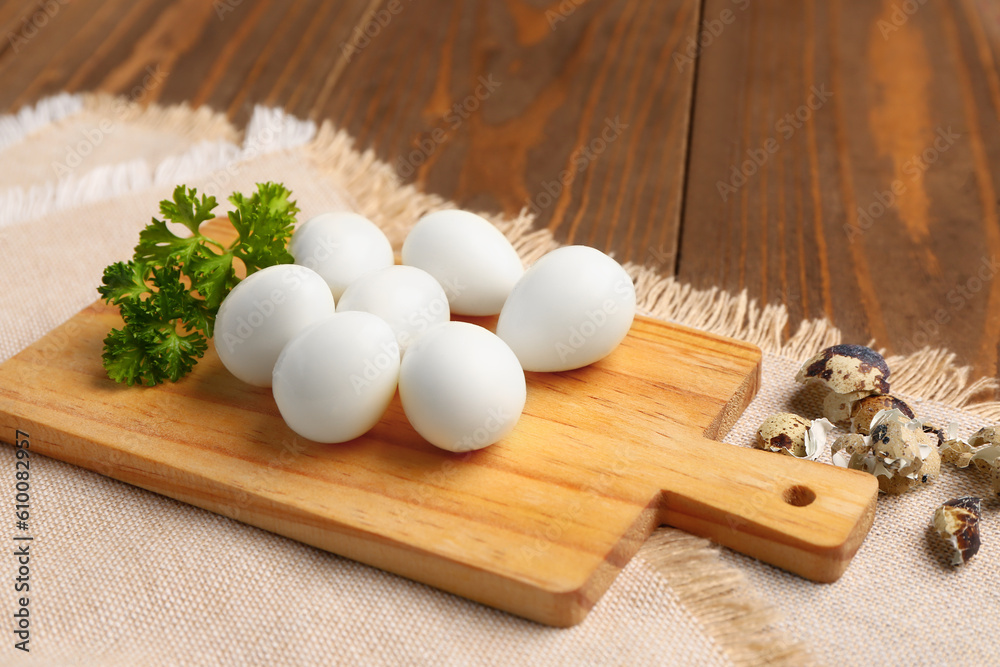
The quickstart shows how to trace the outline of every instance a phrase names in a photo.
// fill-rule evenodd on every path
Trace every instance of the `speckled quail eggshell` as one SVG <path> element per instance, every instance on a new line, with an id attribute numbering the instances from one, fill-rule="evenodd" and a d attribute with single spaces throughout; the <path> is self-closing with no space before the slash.
<path id="1" fill-rule="evenodd" d="M 883 410 L 898 410 L 911 420 L 914 416 L 912 409 L 902 400 L 890 395 L 870 395 L 857 400 L 853 405 L 851 411 L 851 431 L 868 435 L 871 422 L 877 413 Z"/>
<path id="2" fill-rule="evenodd" d="M 831 448 L 831 455 L 833 463 L 841 467 L 849 467 L 850 461 L 857 455 L 865 456 L 870 452 L 870 446 L 864 436 L 854 433 L 839 436 Z"/>
<path id="3" fill-rule="evenodd" d="M 297 227 L 289 243 L 289 250 L 297 264 L 313 269 L 326 281 L 335 298 L 339 300 L 348 285 L 365 273 L 394 265 L 394 257 L 391 245 L 384 233 L 373 223 L 361 215 L 348 212 L 334 212 L 313 217 Z"/>
<path id="4" fill-rule="evenodd" d="M 935 480 L 940 476 L 941 464 L 941 456 L 937 448 L 934 447 L 927 452 L 927 456 L 923 460 L 920 479 L 921 483 L 928 483 Z"/>
<path id="5" fill-rule="evenodd" d="M 1000 434 L 995 424 L 981 428 L 969 437 L 968 443 L 973 447 L 977 447 L 989 445 L 1000 445 Z"/>
<path id="6" fill-rule="evenodd" d="M 868 453 L 871 448 L 869 443 L 862 435 L 855 433 L 841 435 L 834 444 L 833 449 L 838 451 L 842 449 L 846 451 L 850 454 L 861 453 Z"/>
<path id="7" fill-rule="evenodd" d="M 958 438 L 946 440 L 939 450 L 943 462 L 951 464 L 963 469 L 968 467 L 974 454 L 974 449 L 967 443 Z"/>
<path id="8" fill-rule="evenodd" d="M 514 354 L 504 342 L 484 328 L 464 322 L 450 322 L 430 330 L 413 343 L 404 355 L 400 370 L 399 390 L 402 406 L 409 421 L 418 433 L 435 446 L 454 452 L 477 450 L 499 441 L 513 429 L 523 410 L 526 398 L 526 384 L 524 374 Z"/>
<path id="9" fill-rule="evenodd" d="M 981 546 L 980 525 L 982 514 L 982 500 L 977 497 L 966 496 L 947 501 L 936 510 L 933 519 L 933 525 L 941 537 L 947 541 L 952 550 L 952 564 L 958 566 L 966 563 L 977 554 Z"/>
<path id="10" fill-rule="evenodd" d="M 400 364 L 398 345 L 394 333 L 387 323 L 376 316 L 366 312 L 346 312 L 335 314 L 306 328 L 290 341 L 280 355 L 273 372 L 273 396 L 280 412 L 287 425 L 300 436 L 320 443 L 340 443 L 361 436 L 375 425 L 385 412 L 396 390 Z"/>
<path id="11" fill-rule="evenodd" d="M 496 227 L 482 217 L 466 211 L 444 210 L 429 214 L 420 219 L 406 237 L 402 249 L 402 263 L 427 271 L 442 285 L 448 297 L 452 314 L 484 316 L 498 314 L 514 285 L 524 273 L 523 264 L 510 242 Z"/>
<path id="12" fill-rule="evenodd" d="M 869 392 L 855 392 L 848 394 L 840 394 L 829 390 L 823 400 L 822 415 L 838 426 L 849 426 L 851 419 L 851 412 L 854 405 L 858 400 L 869 394 Z"/>
<path id="13" fill-rule="evenodd" d="M 547 372 L 571 370 L 591 364 L 610 354 L 626 336 L 634 319 L 636 303 L 635 289 L 631 278 L 615 260 L 598 250 L 585 246 L 567 246 L 546 254 L 527 270 L 515 286 L 501 312 L 496 332 L 514 351 L 525 370 Z"/>
<path id="14" fill-rule="evenodd" d="M 412 342 L 432 327 L 450 321 L 450 312 L 447 296 L 437 280 L 425 271 L 411 266 L 392 266 L 365 274 L 353 282 L 344 292 L 337 305 L 337 312 L 362 311 L 374 314 L 386 321 L 392 328 L 402 351 L 406 350 Z"/>
<path id="15" fill-rule="evenodd" d="M 798 457 L 806 456 L 805 442 L 806 434 L 811 422 L 806 418 L 790 413 L 780 413 L 766 418 L 759 428 L 757 435 L 757 447 L 768 451 L 786 453 Z"/>
<path id="16" fill-rule="evenodd" d="M 217 314 L 214 330 L 215 347 L 222 363 L 234 376 L 250 384 L 265 387 L 271 385 L 273 367 L 281 351 L 292 337 L 309 325 L 333 314 L 335 310 L 334 299 L 325 281 L 316 272 L 301 266 L 287 264 L 268 267 L 252 274 L 240 282 L 225 298 Z"/>
<path id="17" fill-rule="evenodd" d="M 822 382 L 832 391 L 843 394 L 858 392 L 874 392 L 884 394 L 889 393 L 890 387 L 889 382 L 890 370 L 883 357 L 877 352 L 866 346 L 847 344 L 839 344 L 827 348 L 805 362 L 798 372 L 796 378 L 797 382 Z"/>

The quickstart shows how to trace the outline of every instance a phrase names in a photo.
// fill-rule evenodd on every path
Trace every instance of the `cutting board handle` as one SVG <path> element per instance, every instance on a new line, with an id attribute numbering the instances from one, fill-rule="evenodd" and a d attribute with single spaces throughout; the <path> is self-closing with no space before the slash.
<path id="1" fill-rule="evenodd" d="M 673 464 L 668 470 L 661 469 L 659 512 L 660 522 L 704 537 L 815 581 L 832 583 L 842 575 L 870 529 L 874 518 L 878 486 L 876 477 L 863 472 L 839 468 L 831 465 L 702 439 L 702 441 L 674 451 Z"/>

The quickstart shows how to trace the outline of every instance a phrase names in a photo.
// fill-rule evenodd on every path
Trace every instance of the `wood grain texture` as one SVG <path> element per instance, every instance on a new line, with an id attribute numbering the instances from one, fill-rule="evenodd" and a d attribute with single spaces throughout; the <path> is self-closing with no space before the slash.
<path id="1" fill-rule="evenodd" d="M 527 205 L 558 239 L 615 251 L 621 260 L 656 261 L 670 272 L 677 234 L 694 65 L 678 68 L 672 56 L 693 36 L 698 6 L 697 2 L 621 2 L 613 0 L 579 3 L 511 1 L 445 4 L 441 13 L 420 11 L 407 5 L 346 67 L 330 97 L 312 112 L 339 120 L 366 147 L 370 146 L 423 187 L 469 206 L 514 214 Z M 480 105 L 478 97 L 484 78 L 498 85 Z"/>
<path id="2" fill-rule="evenodd" d="M 331 120 L 357 137 L 358 145 L 395 164 L 403 178 L 469 207 L 514 215 L 527 206 L 564 241 L 586 243 L 672 272 L 675 258 L 694 71 L 693 60 L 679 67 L 673 56 L 692 40 L 700 6 L 697 0 L 556 2 L 518 0 L 445 3 L 407 0 L 279 3 L 272 0 L 177 0 L 170 3 L 75 0 L 57 8 L 29 38 L 17 40 L 18 50 L 0 53 L 0 108 L 15 108 L 57 91 L 97 90 L 135 97 L 145 102 L 208 104 L 244 124 L 255 104 L 279 105 L 300 116 Z M 37 14 L 37 4 L 3 6 L 15 28 L 19 17 Z M 151 70 L 160 76 L 150 87 L 142 85 Z"/>
<path id="3" fill-rule="evenodd" d="M 776 0 L 587 1 L 515 0 L 446 3 L 441 0 L 242 1 L 62 0 L 46 3 L 11 0 L 0 4 L 0 109 L 14 109 L 54 92 L 97 90 L 165 103 L 187 101 L 224 110 L 240 125 L 256 103 L 279 105 L 300 116 L 330 119 L 422 187 L 468 206 L 512 213 L 529 203 L 560 240 L 589 243 L 661 269 L 701 286 L 717 285 L 790 306 L 790 330 L 803 317 L 828 316 L 856 343 L 874 337 L 891 351 L 908 352 L 924 344 L 952 348 L 981 374 L 996 374 L 1000 322 L 1000 288 L 989 274 L 1000 244 L 997 173 L 1000 168 L 1000 4 L 986 0 L 928 0 L 909 13 L 895 0 L 786 3 Z M 780 147 L 724 202 L 717 190 L 750 155 L 766 148 L 769 137 Z M 835 93 L 798 126 L 778 123 L 808 103 L 813 84 Z M 598 154 L 587 150 L 616 116 L 627 127 Z M 949 127 L 960 136 L 930 163 L 920 158 Z M 502 82 L 485 100 L 475 99 L 480 75 Z M 454 104 L 479 104 L 455 124 Z M 906 191 L 883 204 L 895 181 Z M 693 63 L 686 60 L 696 37 L 701 43 Z M 142 87 L 151 69 L 163 76 Z"/>
<path id="4" fill-rule="evenodd" d="M 1000 246 L 997 198 L 1000 175 L 1000 99 L 996 47 L 1000 24 L 972 1 L 912 3 L 909 14 L 895 0 L 786 3 L 775 0 L 754 1 L 741 11 L 732 0 L 707 0 L 704 16 L 709 19 L 728 9 L 737 17 L 701 54 L 678 276 L 701 286 L 718 285 L 789 305 L 793 322 L 804 317 L 828 317 L 841 327 L 849 340 L 865 343 L 871 337 L 894 352 L 911 352 L 925 345 L 951 347 L 983 374 L 996 374 L 1000 324 Z"/>
<path id="5" fill-rule="evenodd" d="M 364 437 L 338 445 L 323 445 L 300 439 L 283 424 L 269 390 L 242 384 L 225 371 L 212 347 L 193 373 L 178 383 L 149 388 L 130 388 L 108 381 L 100 363 L 102 340 L 109 327 L 121 325 L 115 310 L 98 302 L 0 367 L 0 436 L 13 439 L 16 429 L 30 433 L 33 450 L 547 624 L 565 626 L 580 622 L 655 526 L 666 522 L 822 582 L 838 579 L 861 544 L 873 520 L 877 485 L 871 475 L 716 442 L 757 392 L 761 354 L 754 346 L 641 317 L 618 350 L 597 364 L 568 373 L 528 374 L 528 404 L 516 429 L 501 442 L 484 450 L 456 455 L 429 446 L 407 423 L 397 397 L 380 423 Z"/>

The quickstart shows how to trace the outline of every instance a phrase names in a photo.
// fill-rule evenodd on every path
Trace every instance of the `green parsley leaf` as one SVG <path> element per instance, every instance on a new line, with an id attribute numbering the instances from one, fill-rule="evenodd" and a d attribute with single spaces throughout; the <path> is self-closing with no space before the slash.
<path id="1" fill-rule="evenodd" d="M 290 192 L 280 185 L 268 183 L 258 185 L 258 190 L 250 199 L 237 192 L 229 200 L 237 209 L 229 214 L 230 221 L 239 233 L 239 244 L 235 249 L 235 254 L 246 266 L 248 275 L 258 270 L 275 264 L 292 263 L 293 259 L 286 247 L 293 230 L 296 214 L 300 211 L 295 203 L 287 200 Z"/>
<path id="2" fill-rule="evenodd" d="M 173 199 L 160 202 L 161 221 L 155 218 L 142 230 L 132 260 L 107 266 L 99 293 L 108 304 L 118 306 L 124 322 L 123 329 L 113 329 L 104 340 L 103 360 L 110 379 L 127 384 L 155 385 L 167 380 L 176 381 L 188 373 L 204 354 L 220 304 L 238 282 L 233 260 L 242 260 L 248 275 L 265 267 L 294 261 L 286 248 L 299 210 L 282 184 L 264 183 L 249 198 L 236 192 L 229 200 L 236 208 L 228 217 L 240 236 L 227 247 L 201 234 L 200 225 L 214 217 L 216 198 L 198 194 L 195 189 L 179 186 L 174 190 Z M 192 235 L 180 237 L 170 229 L 167 221 L 184 226 Z"/>

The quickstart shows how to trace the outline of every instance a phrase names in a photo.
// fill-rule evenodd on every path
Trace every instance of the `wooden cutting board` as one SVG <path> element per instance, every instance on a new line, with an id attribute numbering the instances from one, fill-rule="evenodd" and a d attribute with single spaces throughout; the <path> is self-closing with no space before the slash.
<path id="1" fill-rule="evenodd" d="M 323 445 L 300 439 L 283 424 L 268 389 L 249 387 L 227 373 L 212 347 L 193 373 L 178 383 L 149 388 L 118 386 L 106 378 L 100 359 L 103 337 L 119 321 L 116 311 L 97 302 L 0 367 L 0 439 L 13 441 L 16 428 L 29 433 L 33 450 L 549 625 L 567 626 L 580 622 L 655 526 L 668 523 L 817 581 L 832 582 L 842 574 L 872 525 L 877 487 L 874 476 L 712 441 L 726 433 L 758 390 L 761 354 L 757 347 L 640 316 L 620 348 L 598 364 L 571 372 L 529 375 L 526 411 L 514 432 L 499 444 L 473 453 L 453 454 L 431 447 L 407 423 L 397 397 L 384 418 L 366 437 L 341 445 Z"/>

